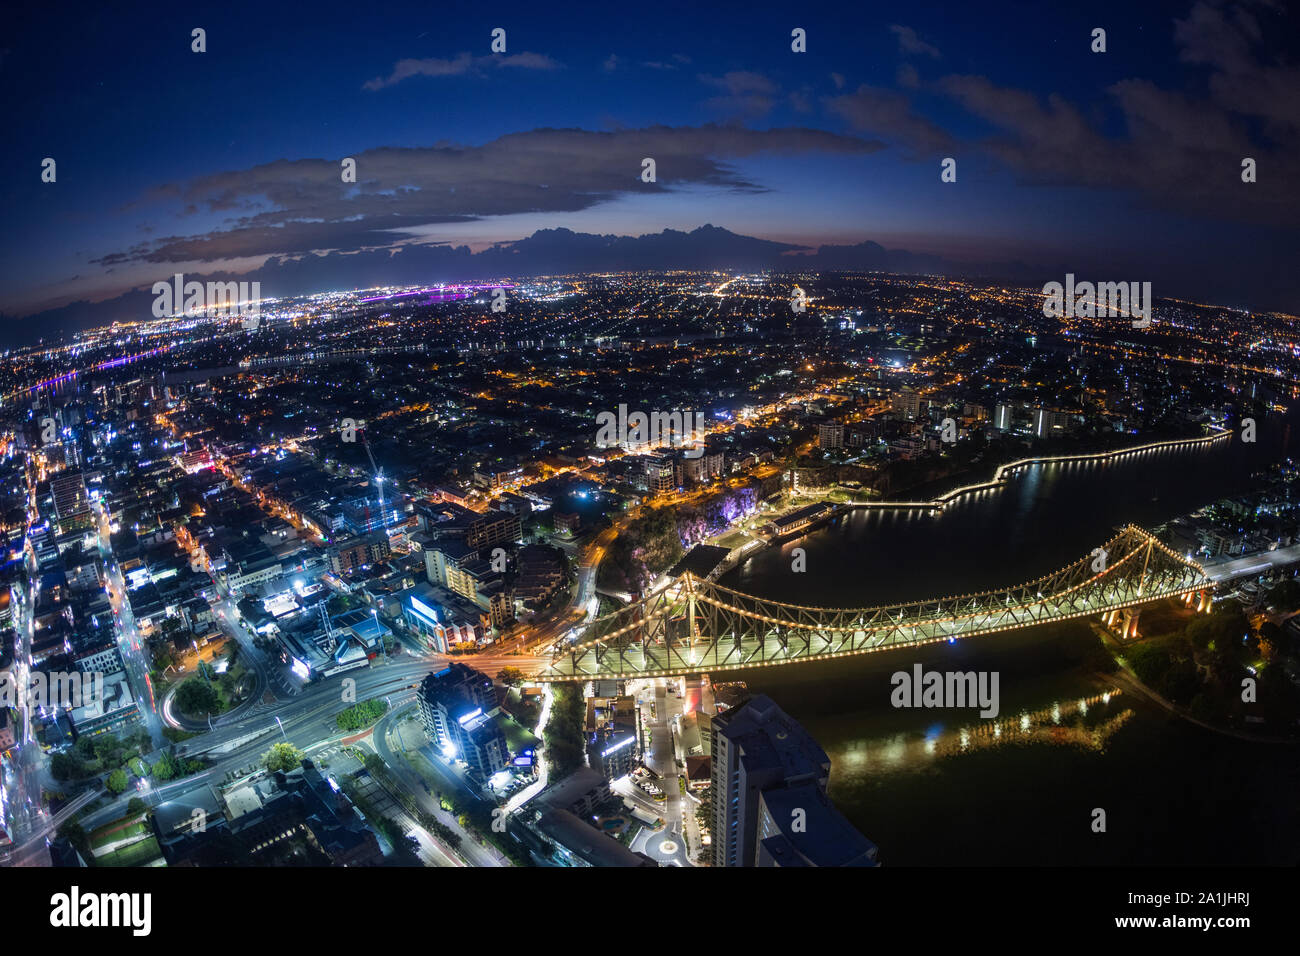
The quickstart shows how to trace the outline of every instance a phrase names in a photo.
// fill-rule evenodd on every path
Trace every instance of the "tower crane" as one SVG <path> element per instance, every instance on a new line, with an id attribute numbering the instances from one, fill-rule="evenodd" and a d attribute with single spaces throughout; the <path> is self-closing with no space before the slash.
<path id="1" fill-rule="evenodd" d="M 384 478 L 382 470 L 377 467 L 365 430 L 361 429 L 361 433 L 365 449 L 374 473 L 378 492 L 378 498 L 381 526 L 386 532 L 387 525 L 386 514 L 384 508 L 383 486 Z"/>

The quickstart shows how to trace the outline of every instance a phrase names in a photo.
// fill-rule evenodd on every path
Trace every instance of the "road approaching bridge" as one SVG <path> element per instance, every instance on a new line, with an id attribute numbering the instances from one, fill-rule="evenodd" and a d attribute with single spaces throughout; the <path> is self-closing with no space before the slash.
<path id="1" fill-rule="evenodd" d="M 1214 582 L 1223 584 L 1245 577 L 1251 577 L 1270 572 L 1283 570 L 1300 563 L 1300 545 L 1293 545 L 1273 550 L 1224 561 L 1207 566 L 1207 574 Z"/>
<path id="2" fill-rule="evenodd" d="M 1146 531 L 1130 524 L 1102 546 L 1104 561 L 1096 550 L 1054 574 L 1012 588 L 873 608 L 850 609 L 806 607 L 768 600 L 738 592 L 684 573 L 671 586 L 579 627 L 573 641 L 536 667 L 536 681 L 562 681 L 667 676 L 771 666 L 835 658 L 988 634 L 1087 616 L 1104 616 L 1111 625 L 1121 619 L 1124 636 L 1136 634 L 1136 612 L 1142 606 L 1165 598 L 1182 597 L 1207 610 L 1213 583 L 1200 564 L 1176 553 Z"/>

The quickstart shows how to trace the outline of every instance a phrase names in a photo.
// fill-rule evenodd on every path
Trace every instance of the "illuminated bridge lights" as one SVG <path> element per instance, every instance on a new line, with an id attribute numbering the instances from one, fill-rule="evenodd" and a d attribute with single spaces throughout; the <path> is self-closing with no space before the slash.
<path id="1" fill-rule="evenodd" d="M 1064 463 L 1106 462 L 1156 450 L 1213 443 L 1229 439 L 1233 433 L 1226 429 L 1216 429 L 1212 435 L 1183 439 L 1161 441 L 1114 451 L 1073 455 L 1024 458 L 999 466 L 990 480 L 958 487 L 927 501 L 899 501 L 855 502 L 855 507 L 878 510 L 927 510 L 930 515 L 942 512 L 945 506 L 966 495 L 995 490 L 1006 484 L 1007 476 L 1034 465 L 1048 465 Z"/>
<path id="2" fill-rule="evenodd" d="M 1105 571 L 1093 572 L 1091 554 L 1055 573 L 1009 589 L 874 608 L 841 609 L 800 606 L 758 598 L 685 574 L 676 585 L 584 625 L 581 640 L 557 653 L 536 679 L 554 681 L 679 675 L 704 670 L 731 670 L 836 658 L 1031 627 L 1045 623 L 1097 615 L 1162 599 L 1206 592 L 1213 586 L 1203 567 L 1173 552 L 1144 530 L 1128 525 L 1104 546 L 1111 559 Z"/>

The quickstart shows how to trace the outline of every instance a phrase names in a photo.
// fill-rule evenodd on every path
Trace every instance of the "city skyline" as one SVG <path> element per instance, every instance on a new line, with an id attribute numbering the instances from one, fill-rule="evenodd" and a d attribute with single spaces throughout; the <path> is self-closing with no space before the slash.
<path id="1" fill-rule="evenodd" d="M 527 9 L 431 15 L 419 9 L 367 14 L 365 44 L 342 41 L 327 17 L 291 28 L 283 13 L 267 10 L 264 31 L 240 32 L 240 8 L 215 12 L 207 26 L 175 16 L 87 19 L 29 29 L 73 31 L 58 44 L 34 42 L 6 51 L 0 65 L 15 83 L 11 123 L 24 149 L 5 154 L 5 203 L 26 228 L 8 233 L 0 306 L 11 345 L 85 326 L 137 320 L 153 283 L 180 274 L 258 281 L 270 297 L 379 286 L 637 268 L 842 269 L 981 276 L 1039 286 L 1068 272 L 1153 282 L 1155 294 L 1257 309 L 1293 310 L 1297 289 L 1288 263 L 1300 255 L 1294 228 L 1298 121 L 1290 98 L 1298 70 L 1286 47 L 1294 21 L 1264 4 L 1218 4 L 1197 0 L 1131 11 L 1116 3 L 1080 14 L 1027 8 L 1006 24 L 995 7 L 949 11 L 921 4 L 900 15 L 804 9 L 757 8 L 742 19 L 698 11 L 685 31 L 634 11 L 583 15 L 581 36 Z M 108 130 L 124 102 L 162 128 Z M 204 27 L 206 52 L 191 52 L 191 27 Z M 341 181 L 342 159 L 357 161 L 356 184 Z M 944 158 L 956 159 L 956 182 L 940 181 Z M 1256 182 L 1242 182 L 1242 158 L 1256 160 Z M 1091 52 L 1095 27 L 1106 29 L 1106 52 Z M 40 181 L 45 157 L 56 159 L 56 181 Z M 656 161 L 656 182 L 641 181 L 643 158 Z M 794 28 L 805 30 L 807 53 L 791 50 Z M 495 27 L 506 30 L 504 53 L 490 51 Z M 129 47 L 143 52 L 124 64 L 116 55 Z"/>

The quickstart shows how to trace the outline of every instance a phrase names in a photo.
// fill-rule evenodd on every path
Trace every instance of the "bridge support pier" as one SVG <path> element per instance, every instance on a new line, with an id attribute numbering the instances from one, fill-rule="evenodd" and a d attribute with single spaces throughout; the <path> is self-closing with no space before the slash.
<path id="1" fill-rule="evenodd" d="M 1138 637 L 1138 625 L 1141 608 L 1129 607 L 1109 611 L 1102 616 L 1103 625 L 1116 634 L 1121 641 L 1133 640 Z"/>
<path id="2" fill-rule="evenodd" d="M 1132 640 L 1138 638 L 1138 625 L 1140 614 L 1140 608 L 1122 608 L 1119 613 L 1119 633 L 1122 640 Z"/>

